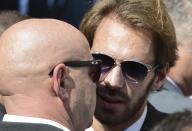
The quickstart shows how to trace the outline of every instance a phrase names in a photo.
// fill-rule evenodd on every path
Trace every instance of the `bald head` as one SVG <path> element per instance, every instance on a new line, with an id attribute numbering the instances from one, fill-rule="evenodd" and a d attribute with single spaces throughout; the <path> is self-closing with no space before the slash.
<path id="1" fill-rule="evenodd" d="M 0 81 L 0 95 L 2 95 L 0 101 L 5 107 L 8 114 L 37 117 L 49 119 L 60 123 L 72 130 L 83 130 L 91 124 L 95 106 L 95 84 L 93 83 L 92 76 L 94 77 L 94 70 L 86 66 L 84 67 L 71 67 L 68 62 L 66 65 L 62 62 L 73 61 L 86 61 L 92 59 L 89 48 L 89 45 L 85 37 L 74 27 L 62 21 L 51 19 L 30 19 L 19 22 L 12 26 L 3 33 L 0 39 L 0 62 L 1 60 L 0 69 L 1 74 Z M 86 112 L 87 116 L 83 116 Z"/>
<path id="2" fill-rule="evenodd" d="M 16 24 L 3 33 L 0 42 L 0 58 L 1 62 L 0 69 L 1 75 L 0 84 L 4 84 L 9 85 L 5 82 L 7 82 L 11 79 L 16 81 L 17 86 L 19 83 L 16 78 L 21 78 L 25 79 L 30 77 L 30 79 L 35 79 L 35 78 L 39 79 L 44 78 L 55 65 L 61 62 L 69 60 L 90 59 L 91 57 L 89 53 L 89 48 L 87 40 L 85 38 L 77 29 L 70 25 L 61 21 L 52 19 L 31 19 L 29 20 L 25 20 Z"/>

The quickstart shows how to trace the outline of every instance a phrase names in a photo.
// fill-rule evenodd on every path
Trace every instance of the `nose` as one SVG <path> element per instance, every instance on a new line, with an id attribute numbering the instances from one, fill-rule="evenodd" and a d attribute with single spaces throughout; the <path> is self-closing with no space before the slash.
<path id="1" fill-rule="evenodd" d="M 122 88 L 123 87 L 125 82 L 123 74 L 120 66 L 115 66 L 114 68 L 110 70 L 110 71 L 104 79 L 104 81 L 103 81 L 105 85 L 109 85 L 109 87 L 114 88 Z"/>

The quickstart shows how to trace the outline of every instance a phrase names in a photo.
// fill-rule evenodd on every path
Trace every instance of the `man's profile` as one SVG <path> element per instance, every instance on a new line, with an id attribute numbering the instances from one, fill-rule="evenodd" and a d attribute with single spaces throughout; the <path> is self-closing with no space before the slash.
<path id="1" fill-rule="evenodd" d="M 76 29 L 72 26 L 62 21 L 51 19 L 31 19 L 19 22 L 12 26 L 3 33 L 0 40 L 0 58 L 1 62 L 0 69 L 1 74 L 0 83 L 0 91 L 1 97 L 0 101 L 5 107 L 6 113 L 3 118 L 3 121 L 0 125 L 0 129 L 4 130 L 6 129 L 10 129 L 10 131 L 14 131 L 18 129 L 23 130 L 31 131 L 35 129 L 50 131 L 58 130 L 73 131 L 83 130 L 92 124 L 92 117 L 95 107 L 95 90 L 96 90 L 94 82 L 99 78 L 99 61 L 93 60 L 86 38 Z M 52 128 L 46 128 L 47 123 Z M 51 129 L 54 127 L 57 129 Z"/>

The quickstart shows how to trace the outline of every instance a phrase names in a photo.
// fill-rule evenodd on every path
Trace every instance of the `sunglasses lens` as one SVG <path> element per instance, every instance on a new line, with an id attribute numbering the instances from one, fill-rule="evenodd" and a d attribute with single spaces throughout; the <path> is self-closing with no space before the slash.
<path id="1" fill-rule="evenodd" d="M 148 70 L 146 66 L 138 62 L 132 61 L 128 61 L 124 62 L 121 64 L 123 73 L 126 77 L 130 77 L 135 80 L 139 82 L 140 81 L 144 80 L 145 76 L 146 77 Z"/>
<path id="2" fill-rule="evenodd" d="M 102 73 L 107 73 L 114 65 L 114 60 L 110 57 L 106 55 L 102 54 L 92 54 L 94 59 L 97 60 L 101 60 L 102 61 L 101 72 Z"/>
<path id="3" fill-rule="evenodd" d="M 143 64 L 135 61 L 125 61 L 121 63 L 121 65 L 122 71 L 125 76 L 125 77 L 130 78 L 128 79 L 134 82 L 139 82 L 143 81 L 146 76 L 148 72 L 148 68 Z M 102 61 L 101 72 L 102 73 L 101 78 L 102 80 L 102 77 L 105 77 L 105 74 L 109 72 L 114 66 L 115 61 L 109 56 L 102 54 L 92 54 L 94 59 L 96 60 L 100 60 Z"/>

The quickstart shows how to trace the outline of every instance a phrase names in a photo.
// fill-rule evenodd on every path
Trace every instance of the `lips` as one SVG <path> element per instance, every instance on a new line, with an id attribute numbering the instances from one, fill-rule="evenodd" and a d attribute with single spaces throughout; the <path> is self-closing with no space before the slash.
<path id="1" fill-rule="evenodd" d="M 106 95 L 98 94 L 99 97 L 104 101 L 111 104 L 118 104 L 123 102 L 123 99 L 119 97 Z"/>

